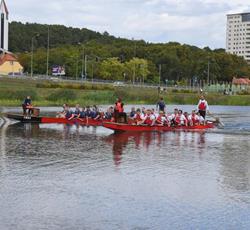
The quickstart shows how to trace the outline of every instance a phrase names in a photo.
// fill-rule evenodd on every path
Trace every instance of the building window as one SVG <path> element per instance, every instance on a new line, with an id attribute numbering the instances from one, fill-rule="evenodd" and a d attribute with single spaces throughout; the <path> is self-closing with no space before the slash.
<path id="1" fill-rule="evenodd" d="M 250 20 L 250 13 L 245 13 L 247 14 L 242 14 L 242 22 L 249 22 Z"/>

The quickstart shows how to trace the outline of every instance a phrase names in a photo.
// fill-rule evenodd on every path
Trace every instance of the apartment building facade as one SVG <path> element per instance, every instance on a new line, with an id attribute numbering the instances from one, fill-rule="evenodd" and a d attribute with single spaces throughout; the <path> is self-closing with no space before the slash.
<path id="1" fill-rule="evenodd" d="M 229 53 L 237 55 L 243 57 L 250 65 L 250 13 L 241 13 L 239 14 L 228 14 L 227 17 L 227 23 L 226 44 L 226 51 Z"/>

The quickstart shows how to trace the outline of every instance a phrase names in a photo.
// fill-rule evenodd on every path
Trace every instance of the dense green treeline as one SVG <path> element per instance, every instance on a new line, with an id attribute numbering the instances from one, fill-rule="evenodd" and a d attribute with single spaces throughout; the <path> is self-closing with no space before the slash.
<path id="1" fill-rule="evenodd" d="M 86 70 L 87 78 L 95 78 L 109 80 L 122 80 L 132 82 L 158 82 L 161 75 L 160 82 L 180 82 L 185 83 L 190 82 L 213 81 L 231 81 L 234 76 L 250 76 L 250 69 L 246 62 L 240 57 L 228 54 L 222 49 L 212 50 L 207 47 L 202 49 L 197 47 L 184 44 L 184 45 L 174 42 L 153 44 L 142 41 L 117 38 L 111 36 L 106 32 L 102 34 L 86 29 L 69 28 L 59 25 L 47 25 L 13 22 L 10 25 L 10 50 L 19 54 L 20 61 L 24 67 L 26 72 L 30 72 L 31 42 L 32 36 L 34 43 L 34 73 L 41 74 L 46 74 L 47 49 L 48 27 L 50 36 L 49 69 L 54 65 L 60 65 L 65 67 L 67 76 L 72 77 L 79 78 Z M 40 36 L 34 37 L 38 32 Z"/>

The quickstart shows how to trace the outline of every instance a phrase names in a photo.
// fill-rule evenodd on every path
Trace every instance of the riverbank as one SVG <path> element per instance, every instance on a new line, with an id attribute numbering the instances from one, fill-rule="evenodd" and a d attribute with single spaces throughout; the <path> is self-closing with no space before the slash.
<path id="1" fill-rule="evenodd" d="M 105 104 L 113 104 L 117 97 L 121 97 L 126 104 L 155 104 L 158 100 L 159 97 L 163 97 L 167 104 L 196 104 L 198 100 L 199 96 L 198 92 L 180 89 L 170 90 L 164 91 L 160 94 L 156 88 L 130 87 L 118 86 L 86 83 L 82 84 L 59 82 L 44 81 L 21 79 L 0 78 L 0 106 L 19 106 L 27 95 L 31 96 L 35 106 L 59 106 L 65 103 L 69 103 L 70 105 L 74 105 L 78 103 L 82 105 Z M 250 95 L 221 95 L 223 94 L 208 93 L 206 97 L 210 105 L 225 105 L 246 106 L 250 106 Z"/>

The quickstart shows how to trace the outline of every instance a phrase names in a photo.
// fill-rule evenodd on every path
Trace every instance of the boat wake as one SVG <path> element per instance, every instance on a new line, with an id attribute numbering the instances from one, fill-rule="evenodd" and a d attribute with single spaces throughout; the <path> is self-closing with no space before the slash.
<path id="1" fill-rule="evenodd" d="M 224 122 L 224 127 L 219 127 L 218 129 L 210 130 L 209 131 L 209 132 L 216 133 L 224 134 L 237 135 L 250 135 L 250 122 L 240 122 L 242 123 L 236 122 L 226 122 L 225 124 Z"/>
<path id="2" fill-rule="evenodd" d="M 9 126 L 14 124 L 18 123 L 18 122 L 11 120 L 5 117 L 0 116 L 0 129 L 3 127 Z"/>

